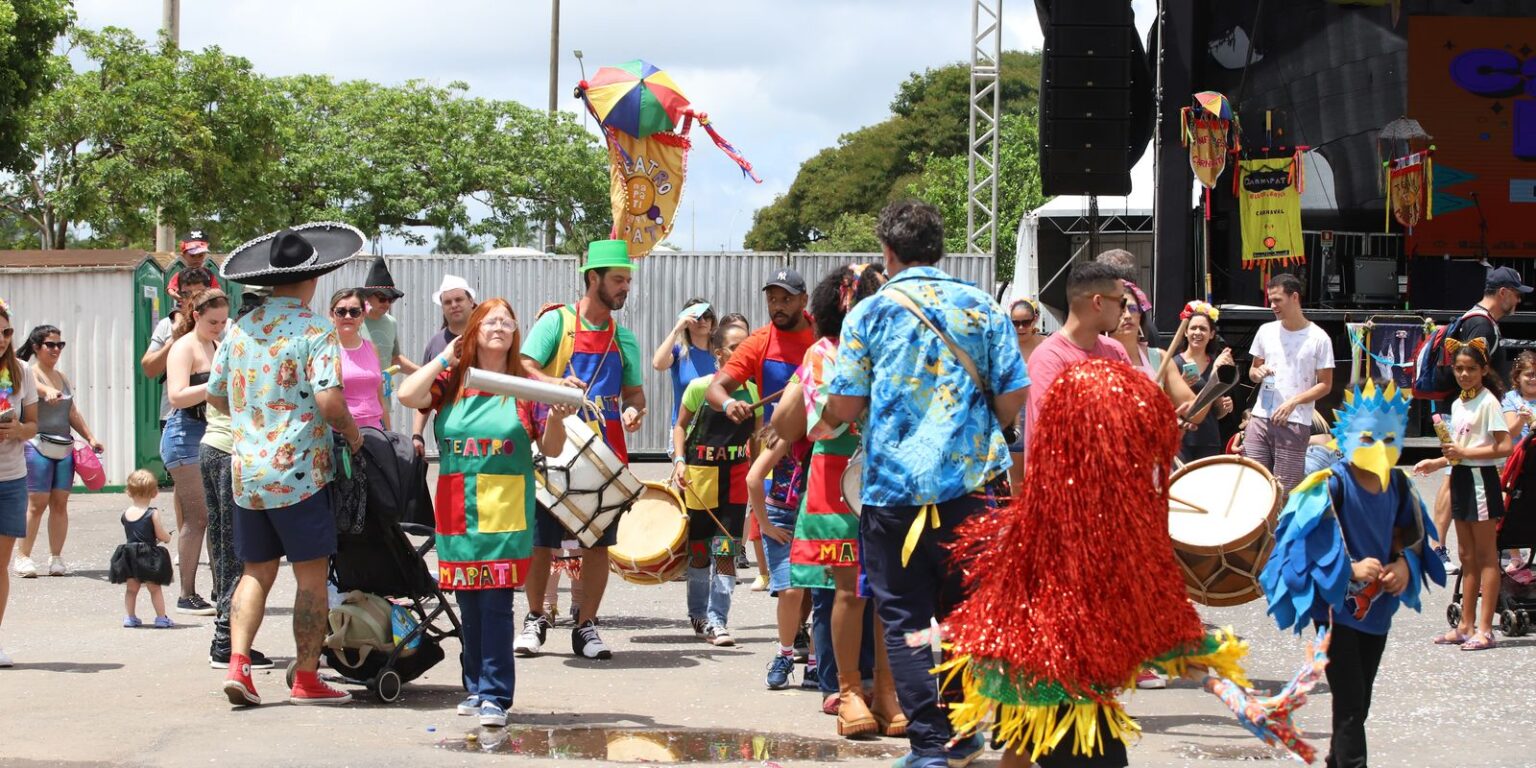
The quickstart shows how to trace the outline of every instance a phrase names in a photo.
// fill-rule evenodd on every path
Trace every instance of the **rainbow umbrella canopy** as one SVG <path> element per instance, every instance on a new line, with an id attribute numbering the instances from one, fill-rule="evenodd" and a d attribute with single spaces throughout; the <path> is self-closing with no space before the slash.
<path id="1" fill-rule="evenodd" d="M 652 134 L 673 131 L 682 120 L 690 102 L 668 73 L 647 62 L 638 59 L 615 66 L 601 68 L 585 84 L 585 95 L 599 121 L 605 126 L 637 138 L 643 138 Z"/>
<path id="2" fill-rule="evenodd" d="M 1211 115 L 1224 120 L 1232 120 L 1234 112 L 1228 99 L 1223 94 L 1213 91 L 1205 91 L 1194 94 L 1194 102 Z"/>

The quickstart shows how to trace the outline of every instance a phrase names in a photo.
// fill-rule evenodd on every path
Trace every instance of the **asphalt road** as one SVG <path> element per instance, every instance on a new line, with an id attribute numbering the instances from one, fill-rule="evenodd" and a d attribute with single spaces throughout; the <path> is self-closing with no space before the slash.
<path id="1" fill-rule="evenodd" d="M 622 754 L 662 759 L 675 754 L 719 758 L 722 766 L 830 762 L 842 752 L 847 766 L 885 766 L 905 745 L 889 739 L 844 747 L 814 692 L 765 690 L 761 679 L 773 639 L 773 601 L 740 585 L 732 619 L 738 648 L 717 649 L 695 640 L 686 622 L 683 583 L 641 588 L 615 580 L 604 606 L 603 635 L 616 654 L 608 663 L 572 658 L 566 626 L 556 628 L 546 657 L 520 661 L 512 730 L 485 733 L 452 711 L 461 694 L 454 643 L 447 644 L 448 659 L 406 688 L 403 700 L 391 706 L 365 700 L 340 709 L 287 706 L 281 668 L 256 676 L 268 706 L 233 712 L 218 690 L 222 674 L 205 663 L 212 618 L 172 615 L 182 625 L 174 630 L 122 629 L 121 589 L 106 582 L 107 559 L 121 537 L 118 515 L 124 500 L 114 496 L 76 496 L 66 556 L 76 575 L 13 581 L 1 641 L 18 665 L 0 672 L 0 763 L 7 765 L 412 765 L 485 765 L 517 753 L 519 765 L 570 765 Z M 1476 654 L 1430 645 L 1430 636 L 1443 629 L 1448 592 L 1434 592 L 1425 614 L 1400 614 L 1387 648 L 1369 725 L 1372 766 L 1529 766 L 1536 739 L 1536 712 L 1528 702 L 1536 638 L 1503 639 L 1496 650 Z M 1216 699 L 1191 685 L 1130 696 L 1128 706 L 1145 731 L 1131 752 L 1133 764 L 1149 766 L 1235 766 L 1288 759 L 1246 735 Z M 1275 630 L 1258 602 L 1243 607 L 1204 610 L 1207 620 L 1235 628 L 1253 644 L 1247 668 L 1260 686 L 1276 687 L 1303 662 L 1303 642 Z M 278 658 L 292 654 L 288 612 L 293 582 L 284 573 L 257 646 Z M 1300 714 L 1300 724 L 1325 752 L 1330 702 L 1325 686 Z M 653 477 L 666 468 L 649 465 L 641 473 Z"/>

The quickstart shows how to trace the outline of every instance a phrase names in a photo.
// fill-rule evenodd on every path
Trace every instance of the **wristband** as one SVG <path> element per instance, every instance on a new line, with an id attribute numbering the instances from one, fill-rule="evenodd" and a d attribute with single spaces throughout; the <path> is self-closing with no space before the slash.
<path id="1" fill-rule="evenodd" d="M 413 434 L 411 437 L 412 441 L 421 441 L 424 445 L 424 439 L 423 435 L 419 434 Z"/>
<path id="2" fill-rule="evenodd" d="M 685 459 L 679 455 L 678 457 L 674 457 L 673 462 L 676 465 L 685 464 Z"/>
<path id="3" fill-rule="evenodd" d="M 436 358 L 436 362 L 446 371 L 451 370 L 451 365 L 444 356 L 441 355 Z"/>

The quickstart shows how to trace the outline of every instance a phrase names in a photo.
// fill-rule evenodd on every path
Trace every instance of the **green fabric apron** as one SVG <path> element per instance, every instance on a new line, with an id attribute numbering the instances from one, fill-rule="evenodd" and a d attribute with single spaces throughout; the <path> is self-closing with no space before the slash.
<path id="1" fill-rule="evenodd" d="M 434 508 L 437 527 L 438 580 L 441 587 L 448 590 L 507 589 L 523 585 L 531 558 L 535 489 L 530 437 L 519 417 L 515 399 L 466 389 L 463 396 L 438 413 L 434 427 L 439 443 L 439 476 Z"/>

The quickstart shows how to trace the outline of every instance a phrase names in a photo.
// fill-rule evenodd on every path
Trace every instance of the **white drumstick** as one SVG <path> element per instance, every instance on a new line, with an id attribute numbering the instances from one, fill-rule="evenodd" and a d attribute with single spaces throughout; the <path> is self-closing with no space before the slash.
<path id="1" fill-rule="evenodd" d="M 466 373 L 465 382 L 467 387 L 494 394 L 512 396 L 519 399 L 580 408 L 586 405 L 582 390 L 570 387 L 549 384 L 528 378 L 493 372 L 471 367 Z"/>

